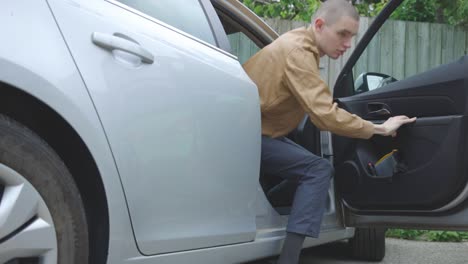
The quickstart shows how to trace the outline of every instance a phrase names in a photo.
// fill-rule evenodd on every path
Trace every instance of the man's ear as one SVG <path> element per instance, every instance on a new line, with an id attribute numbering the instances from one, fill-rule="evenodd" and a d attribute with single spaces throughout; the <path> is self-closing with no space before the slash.
<path id="1" fill-rule="evenodd" d="M 316 18 L 313 24 L 314 27 L 316 32 L 322 32 L 323 28 L 325 24 L 325 20 L 324 22 L 323 18 L 317 17 L 319 18 Z"/>

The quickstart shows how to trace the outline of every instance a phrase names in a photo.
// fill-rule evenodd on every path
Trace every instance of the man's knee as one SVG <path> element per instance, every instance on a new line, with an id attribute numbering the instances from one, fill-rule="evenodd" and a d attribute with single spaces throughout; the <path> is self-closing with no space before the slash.
<path id="1" fill-rule="evenodd" d="M 315 176 L 320 176 L 325 179 L 329 179 L 333 176 L 334 172 L 334 168 L 329 160 L 322 158 L 320 158 L 310 163 L 309 171 L 311 174 L 315 174 Z"/>

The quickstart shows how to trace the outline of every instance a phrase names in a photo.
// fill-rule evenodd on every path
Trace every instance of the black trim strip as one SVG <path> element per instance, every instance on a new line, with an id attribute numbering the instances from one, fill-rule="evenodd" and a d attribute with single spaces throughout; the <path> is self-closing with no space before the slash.
<path id="1" fill-rule="evenodd" d="M 388 3 L 378 16 L 375 19 L 357 45 L 354 51 L 346 63 L 338 77 L 333 90 L 335 98 L 343 97 L 353 95 L 353 91 L 350 90 L 353 87 L 346 87 L 349 89 L 345 90 L 346 86 L 343 83 L 348 74 L 372 39 L 377 32 L 381 27 L 387 20 L 393 12 L 404 0 L 393 0 L 389 3 Z"/>

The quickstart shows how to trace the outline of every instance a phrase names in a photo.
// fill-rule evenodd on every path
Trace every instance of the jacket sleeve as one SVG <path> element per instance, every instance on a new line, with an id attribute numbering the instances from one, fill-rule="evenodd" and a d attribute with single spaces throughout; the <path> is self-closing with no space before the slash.
<path id="1" fill-rule="evenodd" d="M 360 138 L 369 139 L 374 133 L 374 127 L 372 123 L 363 119 L 340 108 L 333 101 L 332 95 L 328 87 L 321 78 L 319 72 L 317 59 L 315 53 L 298 48 L 289 53 L 286 59 L 286 65 L 283 80 L 285 84 L 301 105 L 308 114 L 312 122 L 321 130 L 327 130 L 338 135 L 355 138 Z"/>

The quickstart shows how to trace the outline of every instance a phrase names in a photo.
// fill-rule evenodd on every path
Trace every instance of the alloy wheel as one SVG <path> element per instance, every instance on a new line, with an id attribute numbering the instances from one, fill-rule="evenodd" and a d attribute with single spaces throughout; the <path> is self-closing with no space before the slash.
<path id="1" fill-rule="evenodd" d="M 17 172 L 6 166 L 0 163 L 0 263 L 15 264 L 57 264 L 57 241 L 55 228 L 51 214 L 46 204 L 39 193 L 32 184 Z"/>

